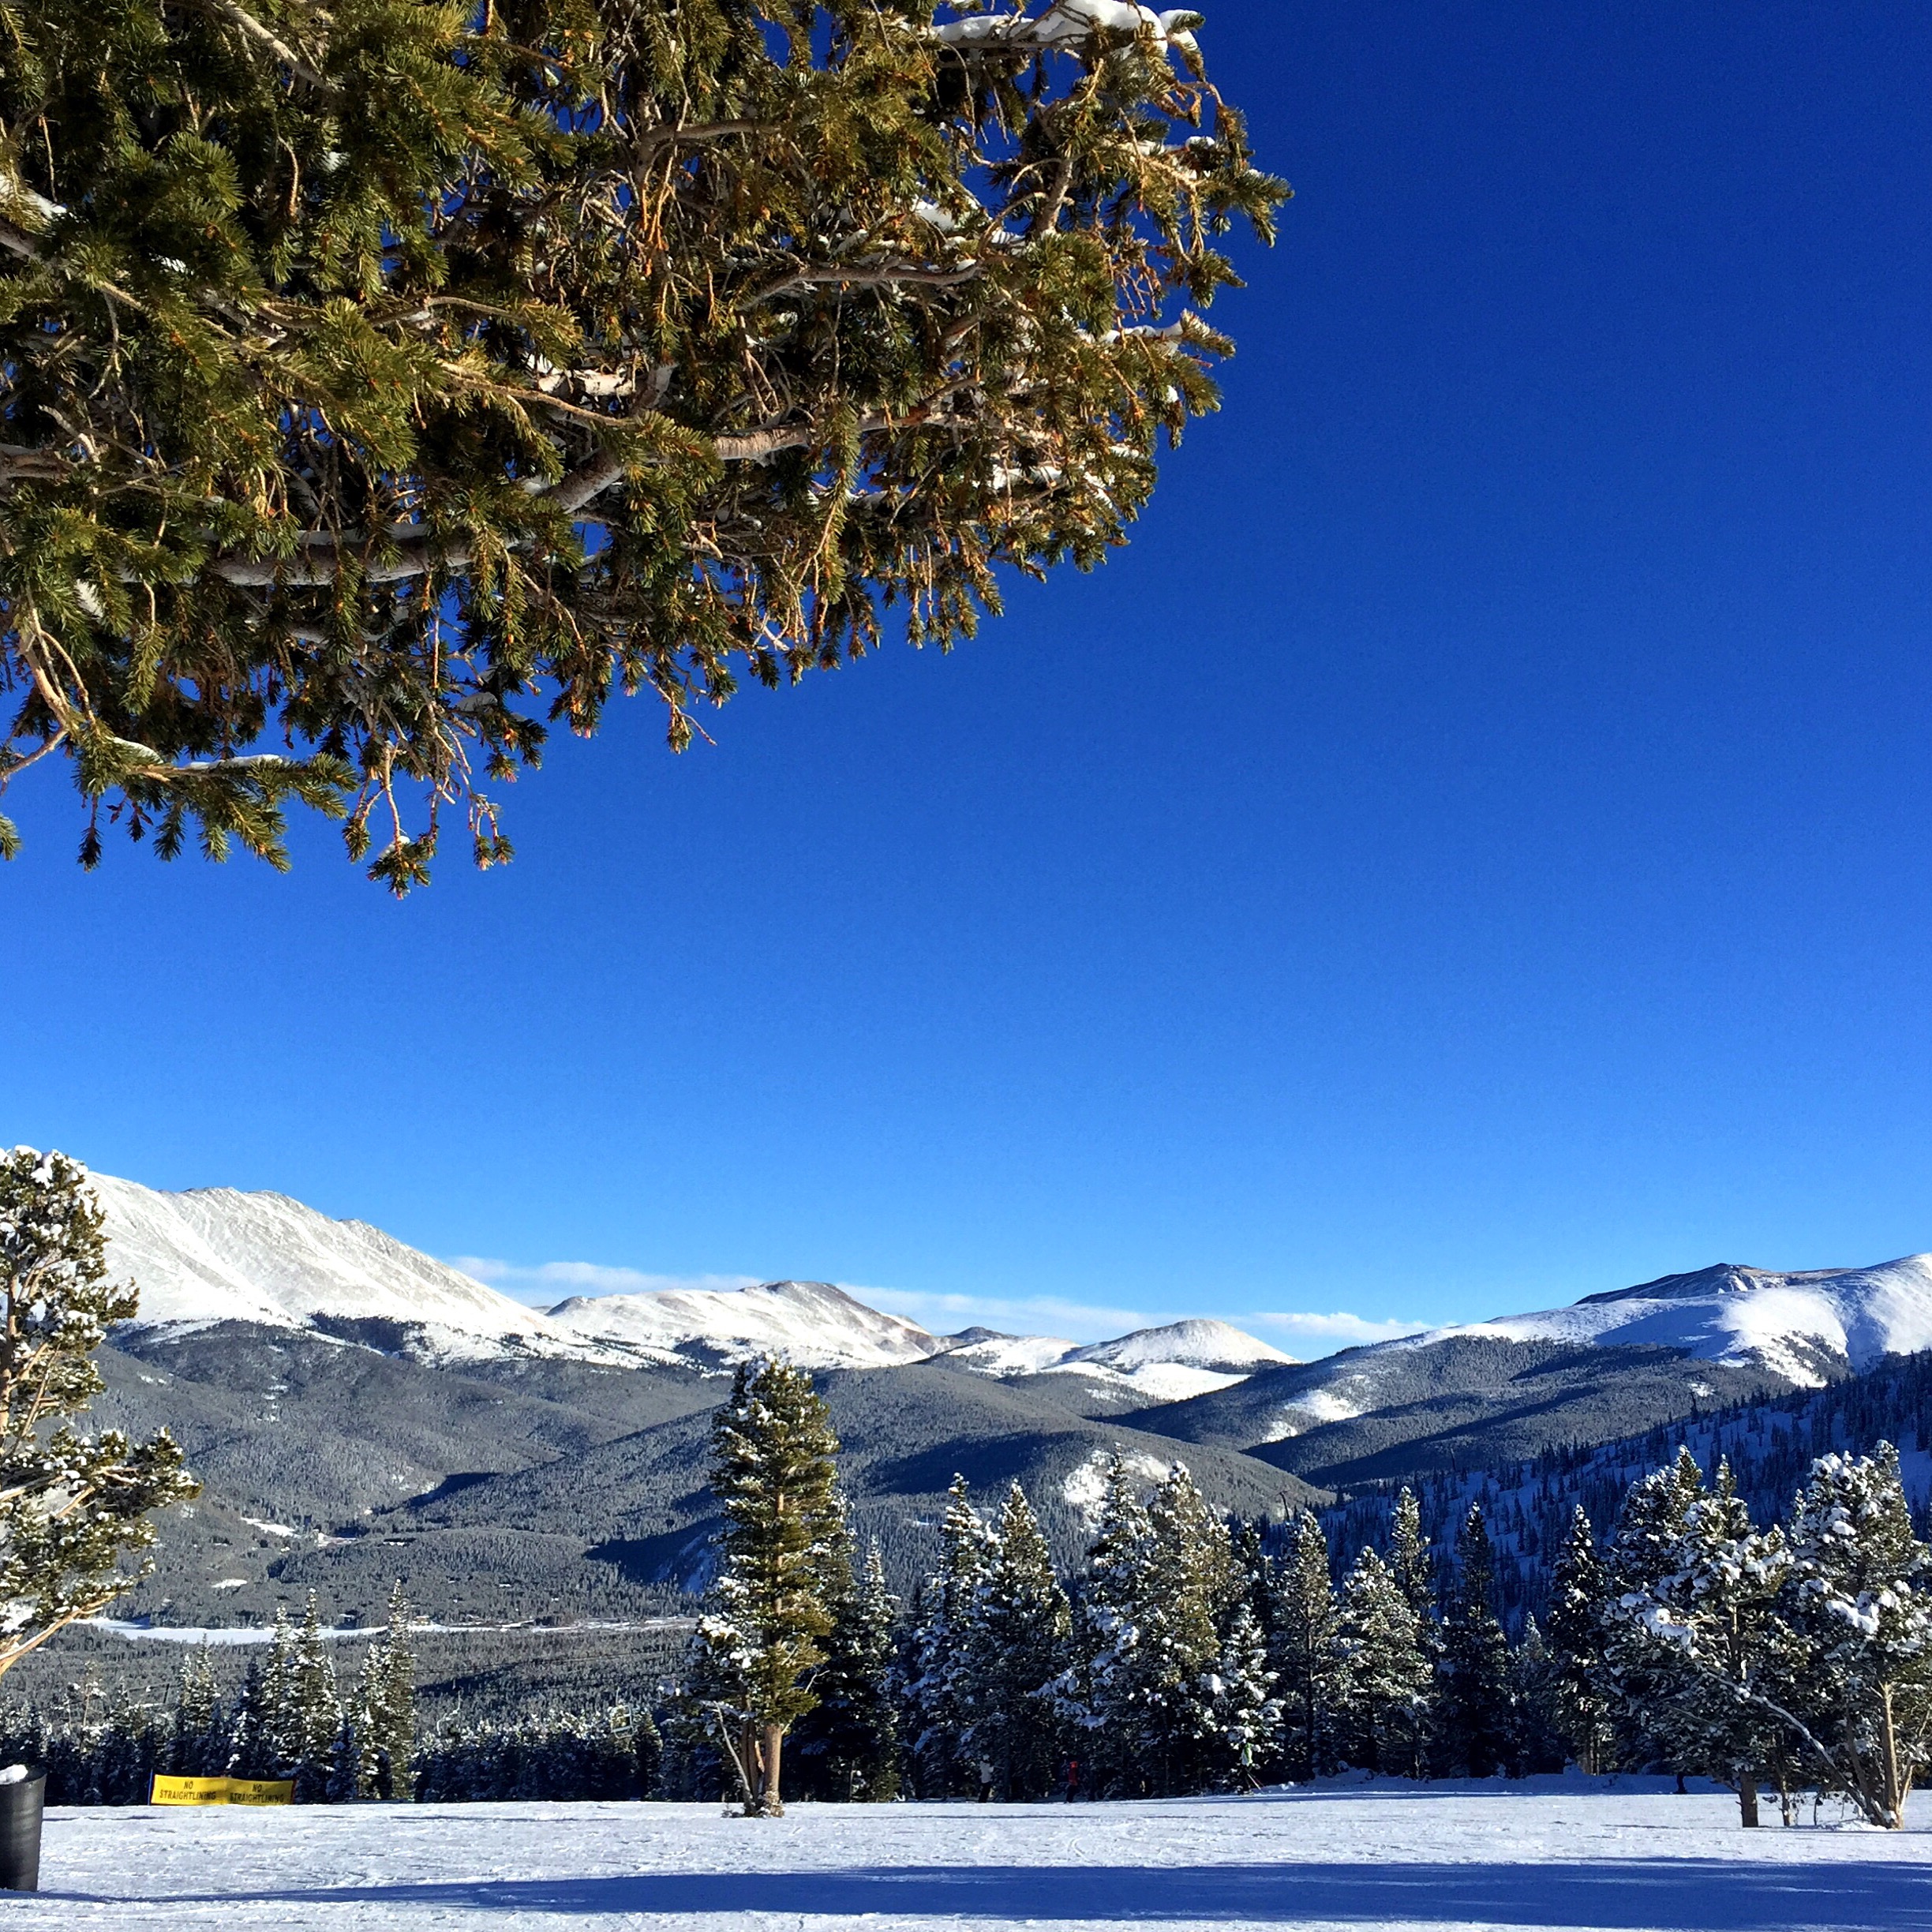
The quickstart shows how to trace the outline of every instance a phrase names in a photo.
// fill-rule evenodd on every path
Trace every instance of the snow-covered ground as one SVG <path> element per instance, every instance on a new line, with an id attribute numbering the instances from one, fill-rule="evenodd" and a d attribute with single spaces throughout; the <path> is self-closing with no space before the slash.
<path id="1" fill-rule="evenodd" d="M 1851 1829 L 1740 1831 L 1728 1795 L 1675 1795 L 1650 1780 L 1602 1785 L 1544 1779 L 1515 1785 L 1333 1788 L 1228 1800 L 1036 1807 L 796 1807 L 782 1822 L 741 1822 L 710 1807 L 636 1804 L 63 1811 L 49 1815 L 40 1896 L 0 1897 L 0 1928 L 318 1928 L 328 1932 L 692 1932 L 1000 1931 L 1023 1926 L 1226 1932 L 1226 1928 L 1511 1928 L 1512 1932 L 1832 1932 L 1932 1926 L 1932 1810 L 1899 1834 Z"/>

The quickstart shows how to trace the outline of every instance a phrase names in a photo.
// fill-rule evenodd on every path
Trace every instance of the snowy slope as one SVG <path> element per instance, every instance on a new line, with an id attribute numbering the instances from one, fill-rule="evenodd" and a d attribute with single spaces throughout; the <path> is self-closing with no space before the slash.
<path id="1" fill-rule="evenodd" d="M 1780 1273 L 1725 1264 L 1587 1298 L 1570 1307 L 1442 1330 L 1385 1346 L 1393 1350 L 1423 1346 L 1451 1335 L 1488 1335 L 1511 1340 L 1552 1340 L 1606 1346 L 1655 1346 L 1679 1350 L 1696 1360 L 1765 1367 L 1802 1386 L 1820 1387 L 1833 1366 L 1862 1371 L 1887 1353 L 1908 1353 L 1932 1346 L 1932 1254 L 1918 1254 L 1866 1268 Z"/>
<path id="2" fill-rule="evenodd" d="M 1058 1338 L 1005 1335 L 983 1330 L 968 1331 L 944 1350 L 945 1361 L 1004 1380 L 1050 1372 L 1084 1376 L 1152 1404 L 1174 1402 L 1232 1386 L 1262 1367 L 1290 1365 L 1295 1359 L 1224 1322 L 1197 1318 L 1140 1331 L 1106 1342 L 1082 1346 Z"/>
<path id="3" fill-rule="evenodd" d="M 1047 1804 L 794 1804 L 781 1822 L 749 1825 L 717 1804 L 584 1803 L 50 1809 L 39 1895 L 9 1897 L 6 1924 L 84 1932 L 747 1932 L 747 1928 L 1004 1932 L 1043 1925 L 1073 1932 L 1473 1931 L 1576 1932 L 1578 1928 L 1698 1928 L 1718 1932 L 1919 1932 L 1932 1881 L 1932 1800 L 1915 1793 L 1904 1831 L 1815 1829 L 1739 1831 L 1735 1799 L 1698 1779 L 1680 1795 L 1668 1778 L 1570 1775 L 1478 1783 L 1337 1780 L 1241 1797 Z"/>
<path id="4" fill-rule="evenodd" d="M 133 1277 L 140 1293 L 139 1321 L 144 1326 L 202 1325 L 229 1320 L 288 1327 L 307 1327 L 316 1317 L 391 1321 L 422 1327 L 432 1351 L 455 1357 L 508 1351 L 600 1354 L 534 1311 L 361 1222 L 336 1221 L 282 1195 L 215 1188 L 167 1193 L 98 1174 L 91 1178 L 106 1211 L 110 1270 L 117 1278 Z"/>
<path id="5" fill-rule="evenodd" d="M 758 1354 L 779 1351 L 803 1368 L 885 1368 L 926 1359 L 943 1346 L 941 1340 L 911 1323 L 868 1308 L 829 1283 L 783 1281 L 738 1290 L 676 1290 L 571 1298 L 549 1310 L 549 1320 L 569 1333 L 694 1356 L 710 1363 L 729 1363 Z"/>

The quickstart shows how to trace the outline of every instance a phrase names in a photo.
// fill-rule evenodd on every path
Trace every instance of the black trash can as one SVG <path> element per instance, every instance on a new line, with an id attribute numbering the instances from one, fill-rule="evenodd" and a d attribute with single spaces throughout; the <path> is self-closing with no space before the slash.
<path id="1" fill-rule="evenodd" d="M 0 1784 L 0 1889 L 26 1892 L 37 1891 L 43 1826 L 46 1775 L 44 1766 L 30 1766 L 27 1779 Z"/>

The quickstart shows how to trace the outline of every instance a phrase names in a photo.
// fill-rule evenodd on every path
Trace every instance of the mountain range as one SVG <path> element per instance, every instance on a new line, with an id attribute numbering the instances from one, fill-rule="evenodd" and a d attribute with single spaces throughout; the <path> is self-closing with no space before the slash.
<path id="1" fill-rule="evenodd" d="M 1866 1269 L 1784 1274 L 1727 1265 L 1669 1277 L 1546 1312 L 1442 1328 L 1302 1363 L 1225 1322 L 1191 1319 L 1093 1344 L 975 1329 L 938 1335 L 824 1282 L 575 1297 L 538 1311 L 361 1222 L 333 1220 L 283 1196 L 215 1189 L 169 1194 L 99 1176 L 114 1270 L 140 1286 L 141 1313 L 103 1350 L 102 1421 L 174 1430 L 206 1488 L 166 1529 L 155 1574 L 133 1594 L 133 1613 L 176 1623 L 257 1623 L 313 1587 L 336 1615 L 373 1615 L 398 1574 L 429 1612 L 449 1622 L 620 1620 L 678 1611 L 706 1577 L 713 1516 L 703 1479 L 709 1418 L 736 1361 L 775 1350 L 814 1370 L 839 1428 L 856 1526 L 880 1541 L 897 1587 L 908 1588 L 929 1559 L 946 1486 L 959 1471 L 988 1500 L 1012 1478 L 1024 1483 L 1062 1563 L 1078 1561 L 1111 1455 L 1150 1480 L 1182 1458 L 1219 1508 L 1270 1515 L 1387 1481 L 1488 1467 L 1558 1446 L 1604 1442 L 1696 1413 L 1834 1382 L 1932 1342 L 1932 1256 Z"/>

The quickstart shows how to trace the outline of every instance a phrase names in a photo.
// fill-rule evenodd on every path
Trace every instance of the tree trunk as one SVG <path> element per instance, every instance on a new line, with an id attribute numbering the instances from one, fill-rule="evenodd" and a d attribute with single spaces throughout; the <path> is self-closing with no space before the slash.
<path id="1" fill-rule="evenodd" d="M 1894 1720 L 1893 1688 L 1889 1683 L 1881 1689 L 1882 1732 L 1885 1752 L 1885 1796 L 1887 1816 L 1885 1822 L 1890 1829 L 1903 1827 L 1904 1794 Z"/>
<path id="2" fill-rule="evenodd" d="M 762 1732 L 762 1752 L 763 1777 L 763 1815 L 772 1817 L 783 1816 L 784 1808 L 781 1795 L 781 1769 L 784 1728 L 777 1724 L 766 1724 Z"/>
<path id="3" fill-rule="evenodd" d="M 1747 1773 L 1740 1775 L 1738 1785 L 1741 1828 L 1754 1829 L 1759 1826 L 1758 1794 L 1756 1781 L 1753 1777 Z"/>

